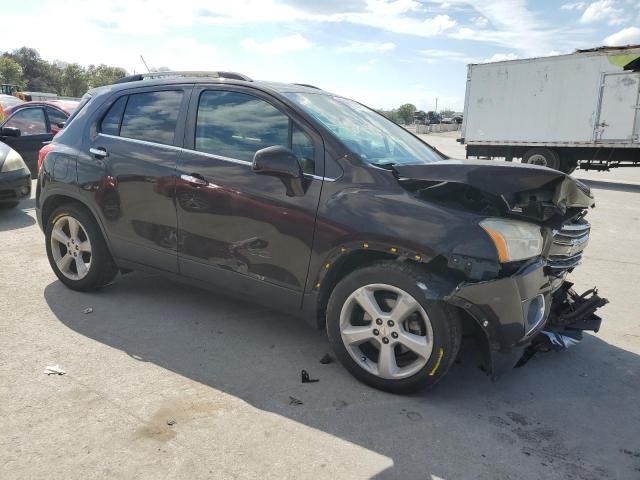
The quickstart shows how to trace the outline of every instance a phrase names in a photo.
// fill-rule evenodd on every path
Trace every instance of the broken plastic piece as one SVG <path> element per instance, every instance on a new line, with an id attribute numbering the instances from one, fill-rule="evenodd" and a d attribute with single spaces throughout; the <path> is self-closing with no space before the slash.
<path id="1" fill-rule="evenodd" d="M 170 419 L 166 421 L 168 426 L 174 426 L 172 425 L 176 424 L 176 420 L 174 419 Z"/>
<path id="2" fill-rule="evenodd" d="M 333 362 L 333 357 L 329 354 L 327 353 L 321 358 L 320 363 L 323 364 L 329 364 Z"/>
<path id="3" fill-rule="evenodd" d="M 53 366 L 47 366 L 44 371 L 45 374 L 50 375 L 65 375 L 66 371 L 60 368 L 58 364 Z"/>
<path id="4" fill-rule="evenodd" d="M 301 373 L 301 379 L 302 383 L 310 383 L 319 382 L 319 379 L 313 379 L 311 378 L 306 370 L 302 370 Z"/>
<path id="5" fill-rule="evenodd" d="M 93 308 L 89 307 L 85 309 L 84 309 L 83 313 L 85 314 L 89 314 L 93 312 Z"/>
<path id="6" fill-rule="evenodd" d="M 292 405 L 303 405 L 303 402 L 295 397 L 289 396 L 289 404 Z"/>

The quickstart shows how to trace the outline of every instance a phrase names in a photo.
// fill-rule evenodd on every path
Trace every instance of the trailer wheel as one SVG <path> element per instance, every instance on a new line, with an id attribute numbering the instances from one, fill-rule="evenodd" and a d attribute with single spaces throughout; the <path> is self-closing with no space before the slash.
<path id="1" fill-rule="evenodd" d="M 533 148 L 525 152 L 522 159 L 522 163 L 544 166 L 554 169 L 559 169 L 560 165 L 560 160 L 558 154 L 553 150 L 545 148 Z"/>

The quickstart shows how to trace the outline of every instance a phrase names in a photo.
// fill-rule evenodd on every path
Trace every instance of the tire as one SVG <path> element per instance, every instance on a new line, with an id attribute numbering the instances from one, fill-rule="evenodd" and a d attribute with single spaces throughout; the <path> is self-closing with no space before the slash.
<path id="1" fill-rule="evenodd" d="M 525 152 L 522 159 L 522 163 L 532 164 L 536 165 L 545 166 L 549 168 L 556 169 L 560 169 L 560 160 L 558 154 L 553 150 L 546 148 L 533 148 Z"/>
<path id="2" fill-rule="evenodd" d="M 394 261 L 382 261 L 359 269 L 349 274 L 336 285 L 329 299 L 326 312 L 326 327 L 328 338 L 337 357 L 349 372 L 364 383 L 378 389 L 396 393 L 407 393 L 433 386 L 445 376 L 458 354 L 461 340 L 461 321 L 459 311 L 443 302 L 427 300 L 419 284 L 429 286 L 430 276 L 414 265 L 404 264 Z M 366 313 L 362 305 L 372 298 L 375 304 L 365 308 L 373 313 L 377 304 L 379 318 L 373 319 L 374 315 Z M 384 350 L 384 360 L 393 357 L 393 361 L 382 361 L 381 355 Z M 398 298 L 404 301 L 398 306 Z M 409 350 L 405 345 L 413 345 Z"/>
<path id="3" fill-rule="evenodd" d="M 79 291 L 92 291 L 103 287 L 111 282 L 115 277 L 118 271 L 106 244 L 101 231 L 94 218 L 86 208 L 76 203 L 69 203 L 58 208 L 51 214 L 47 220 L 45 231 L 45 240 L 47 256 L 52 269 L 60 281 L 71 289 Z M 77 233 L 73 234 L 74 227 Z"/>

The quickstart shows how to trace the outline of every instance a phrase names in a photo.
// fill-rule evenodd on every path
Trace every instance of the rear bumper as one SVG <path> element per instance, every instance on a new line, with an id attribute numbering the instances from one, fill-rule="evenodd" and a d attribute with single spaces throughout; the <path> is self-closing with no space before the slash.
<path id="1" fill-rule="evenodd" d="M 4 173 L 0 173 L 0 202 L 15 202 L 30 196 L 31 192 L 31 177 L 28 169 L 22 169 Z"/>

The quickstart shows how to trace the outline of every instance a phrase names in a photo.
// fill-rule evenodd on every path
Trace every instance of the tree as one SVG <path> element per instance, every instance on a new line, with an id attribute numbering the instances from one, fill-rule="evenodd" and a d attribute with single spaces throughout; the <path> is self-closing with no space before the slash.
<path id="1" fill-rule="evenodd" d="M 450 118 L 454 116 L 456 112 L 450 109 L 446 109 L 439 112 L 442 117 L 445 118 Z"/>
<path id="2" fill-rule="evenodd" d="M 113 67 L 102 64 L 98 66 L 90 65 L 86 72 L 88 87 L 93 88 L 110 84 L 119 79 L 126 76 L 127 72 L 123 68 L 117 67 Z"/>
<path id="3" fill-rule="evenodd" d="M 402 105 L 397 109 L 397 113 L 399 118 L 404 124 L 408 124 L 413 123 L 414 118 L 414 114 L 416 110 L 415 105 L 407 103 Z"/>
<path id="4" fill-rule="evenodd" d="M 22 86 L 23 82 L 22 75 L 22 69 L 18 63 L 14 60 L 8 57 L 4 56 L 0 58 L 0 83 L 10 84 L 15 85 Z"/>
<path id="5" fill-rule="evenodd" d="M 41 58 L 37 50 L 26 47 L 22 47 L 4 56 L 10 58 L 20 65 L 25 85 L 28 90 L 37 91 L 50 90 L 54 89 L 50 75 L 51 73 L 49 64 Z"/>
<path id="6" fill-rule="evenodd" d="M 82 96 L 88 90 L 88 85 L 84 69 L 79 65 L 74 63 L 68 65 L 64 68 L 62 77 L 63 83 L 62 93 L 67 96 L 78 97 Z"/>

